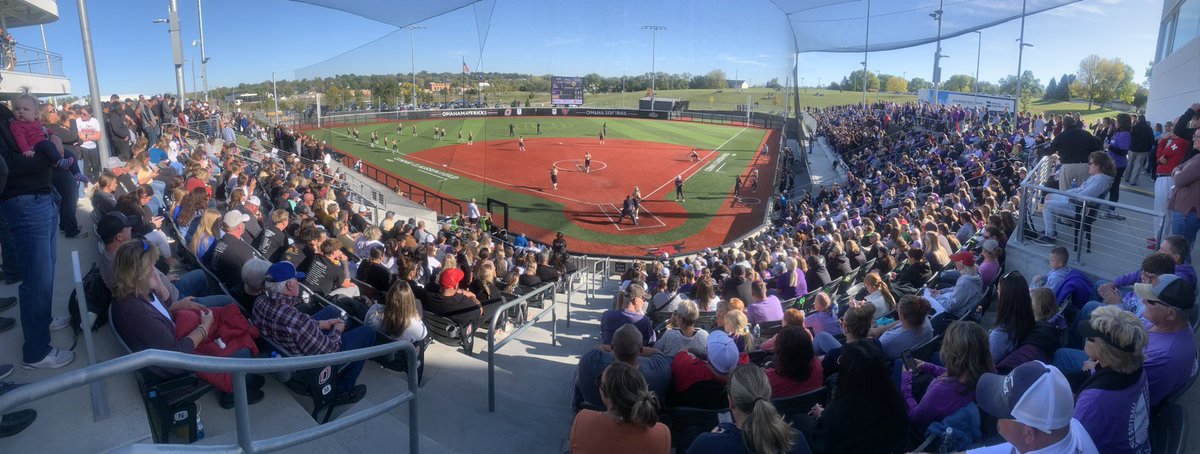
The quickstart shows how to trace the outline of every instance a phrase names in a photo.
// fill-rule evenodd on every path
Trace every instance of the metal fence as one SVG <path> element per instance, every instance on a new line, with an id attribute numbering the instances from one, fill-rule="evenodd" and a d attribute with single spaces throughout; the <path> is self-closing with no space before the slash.
<path id="1" fill-rule="evenodd" d="M 6 413 L 15 407 L 75 388 L 148 367 L 163 367 L 206 372 L 229 372 L 233 374 L 237 443 L 227 445 L 166 445 L 140 444 L 130 447 L 128 451 L 178 452 L 182 451 L 203 452 L 254 453 L 278 451 L 326 436 L 388 412 L 408 402 L 409 418 L 409 452 L 419 452 L 418 409 L 417 402 L 418 380 L 409 378 L 407 391 L 380 403 L 321 425 L 262 440 L 253 440 L 246 384 L 246 373 L 261 374 L 294 371 L 358 361 L 402 351 L 409 371 L 417 370 L 417 354 L 414 345 L 406 342 L 394 342 L 361 349 L 321 355 L 285 358 L 227 358 L 204 356 L 157 350 L 146 350 L 31 383 L 9 391 L 0 397 L 0 414 Z"/>
<path id="2" fill-rule="evenodd" d="M 1088 264 L 1098 275 L 1110 271 L 1123 273 L 1130 269 L 1137 269 L 1147 253 L 1148 238 L 1154 238 L 1158 227 L 1165 217 L 1164 213 L 1123 203 L 1112 202 L 1106 199 L 1090 197 L 1058 189 L 1055 171 L 1056 159 L 1044 156 L 1030 169 L 1020 188 L 1022 208 L 1019 212 L 1019 226 L 1013 237 L 1023 243 L 1036 243 L 1053 246 L 1036 238 L 1045 234 L 1047 221 L 1053 223 L 1057 239 L 1056 244 L 1072 250 L 1071 261 L 1080 265 Z"/>

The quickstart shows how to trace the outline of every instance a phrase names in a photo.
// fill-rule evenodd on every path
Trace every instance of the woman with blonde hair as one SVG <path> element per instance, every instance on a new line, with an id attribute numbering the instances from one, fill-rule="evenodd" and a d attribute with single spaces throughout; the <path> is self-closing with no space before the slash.
<path id="1" fill-rule="evenodd" d="M 799 266 L 796 259 L 792 257 L 785 257 L 784 260 L 786 271 L 776 279 L 777 297 L 782 301 L 786 301 L 808 293 L 808 289 L 807 282 L 804 277 L 803 265 Z"/>
<path id="2" fill-rule="evenodd" d="M 941 350 L 941 357 L 944 367 L 917 360 L 915 370 L 906 369 L 902 372 L 901 391 L 907 403 L 910 422 L 922 434 L 931 422 L 942 420 L 975 400 L 975 388 L 980 377 L 985 373 L 994 372 L 995 368 L 988 346 L 988 335 L 977 323 L 966 321 L 956 321 L 951 323 L 944 334 Z M 936 377 L 930 384 L 919 402 L 914 397 L 912 386 L 913 374 L 920 371 Z"/>
<path id="3" fill-rule="evenodd" d="M 807 453 L 811 451 L 804 437 L 789 424 L 771 403 L 772 389 L 766 373 L 758 366 L 747 364 L 736 367 L 730 375 L 727 396 L 733 421 L 720 423 L 714 431 L 702 434 L 696 438 L 688 450 L 688 454 L 721 453 Z"/>
<path id="4" fill-rule="evenodd" d="M 405 280 L 397 280 L 388 291 L 383 303 L 376 303 L 371 306 L 365 317 L 365 323 L 375 329 L 399 340 L 405 340 L 415 343 L 425 338 L 427 334 L 427 330 L 422 320 L 422 314 L 411 287 Z"/>
<path id="5" fill-rule="evenodd" d="M 868 303 L 872 305 L 876 308 L 876 314 L 880 316 L 885 316 L 896 308 L 896 301 L 888 285 L 880 276 L 877 272 L 871 272 L 866 274 L 863 280 L 863 286 L 869 293 L 862 302 Z"/>
<path id="6" fill-rule="evenodd" d="M 219 239 L 222 234 L 220 223 L 222 216 L 221 212 L 215 209 L 209 208 L 204 211 L 191 235 L 191 240 L 188 246 L 198 259 L 202 261 L 213 244 Z"/>
<path id="7" fill-rule="evenodd" d="M 600 397 L 608 411 L 603 412 L 585 409 L 577 414 L 570 433 L 570 451 L 577 454 L 626 452 L 667 454 L 671 448 L 671 435 L 667 427 L 658 421 L 656 396 L 650 391 L 642 373 L 624 362 L 613 362 L 603 372 L 599 386 Z"/>
<path id="8" fill-rule="evenodd" d="M 950 261 L 949 257 L 950 253 L 943 246 L 936 231 L 925 231 L 922 238 L 922 246 L 926 253 L 926 259 L 931 265 L 935 271 L 944 268 Z"/>
<path id="9" fill-rule="evenodd" d="M 496 282 L 496 269 L 494 264 L 488 260 L 480 264 L 478 273 L 475 275 L 475 279 L 471 283 L 469 289 L 471 292 L 475 293 L 480 301 L 484 301 L 502 296 L 501 290 Z"/>
<path id="10" fill-rule="evenodd" d="M 749 353 L 753 348 L 754 337 L 750 332 L 748 319 L 745 314 L 744 309 L 732 309 L 724 314 L 725 327 L 724 330 L 734 341 L 738 347 L 739 353 Z"/>

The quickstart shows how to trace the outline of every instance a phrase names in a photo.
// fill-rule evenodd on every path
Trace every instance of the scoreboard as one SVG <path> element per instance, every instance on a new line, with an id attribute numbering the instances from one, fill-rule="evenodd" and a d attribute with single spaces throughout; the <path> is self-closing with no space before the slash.
<path id="1" fill-rule="evenodd" d="M 556 105 L 568 105 L 575 106 L 584 104 L 584 85 L 581 77 L 575 77 L 553 76 L 551 84 L 551 104 Z"/>

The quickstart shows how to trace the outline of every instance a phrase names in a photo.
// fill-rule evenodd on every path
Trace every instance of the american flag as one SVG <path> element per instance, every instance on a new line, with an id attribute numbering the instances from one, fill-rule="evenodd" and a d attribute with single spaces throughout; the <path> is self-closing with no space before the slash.
<path id="1" fill-rule="evenodd" d="M 463 64 L 462 68 L 463 74 L 468 74 L 470 73 L 470 69 L 466 63 L 465 62 L 465 56 L 463 59 Z"/>

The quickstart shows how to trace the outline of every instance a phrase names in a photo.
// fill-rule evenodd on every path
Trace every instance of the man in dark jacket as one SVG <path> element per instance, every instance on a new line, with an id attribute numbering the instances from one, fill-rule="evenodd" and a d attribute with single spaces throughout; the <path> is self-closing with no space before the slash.
<path id="1" fill-rule="evenodd" d="M 110 143 L 120 158 L 124 160 L 130 160 L 131 156 L 131 147 L 129 142 L 130 132 L 125 122 L 125 116 L 121 105 L 117 96 L 113 95 L 109 108 L 106 112 L 106 120 Z"/>
<path id="2" fill-rule="evenodd" d="M 1059 190 L 1065 190 L 1070 189 L 1073 181 L 1081 185 L 1088 177 L 1088 155 L 1093 151 L 1101 150 L 1103 144 L 1077 121 L 1067 116 L 1064 120 L 1064 131 L 1053 139 L 1049 148 L 1049 153 L 1057 153 L 1062 166 L 1059 178 Z"/>
<path id="3" fill-rule="evenodd" d="M 1124 176 L 1125 182 L 1137 187 L 1137 185 L 1141 175 L 1145 169 L 1145 161 L 1155 148 L 1154 132 L 1144 115 L 1139 115 L 1138 120 L 1133 126 L 1131 130 L 1130 156 L 1126 172 Z"/>

